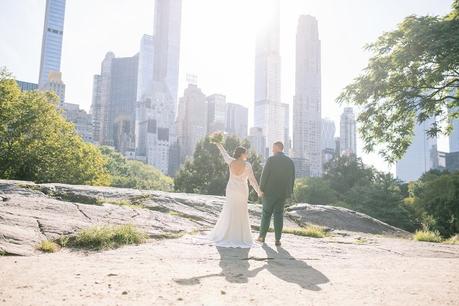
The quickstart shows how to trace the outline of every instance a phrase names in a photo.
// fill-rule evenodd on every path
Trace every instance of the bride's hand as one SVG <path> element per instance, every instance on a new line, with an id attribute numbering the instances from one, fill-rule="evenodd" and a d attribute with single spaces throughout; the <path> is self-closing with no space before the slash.
<path id="1" fill-rule="evenodd" d="M 265 195 L 263 194 L 265 193 L 261 192 L 259 194 L 258 192 L 258 197 L 261 198 Z"/>

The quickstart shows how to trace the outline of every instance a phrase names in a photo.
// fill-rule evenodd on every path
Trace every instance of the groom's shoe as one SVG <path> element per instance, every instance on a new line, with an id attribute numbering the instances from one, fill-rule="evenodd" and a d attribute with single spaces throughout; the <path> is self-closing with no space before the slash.
<path id="1" fill-rule="evenodd" d="M 275 242 L 275 246 L 281 246 L 281 244 L 280 240 L 276 240 Z"/>
<path id="2" fill-rule="evenodd" d="M 263 243 L 265 242 L 265 238 L 261 237 L 258 237 L 257 240 L 258 242 Z"/>

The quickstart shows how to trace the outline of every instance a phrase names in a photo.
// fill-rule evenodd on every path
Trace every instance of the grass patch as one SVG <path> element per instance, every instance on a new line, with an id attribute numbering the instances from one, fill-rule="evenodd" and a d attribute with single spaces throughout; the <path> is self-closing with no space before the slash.
<path id="1" fill-rule="evenodd" d="M 98 250 L 118 248 L 123 245 L 134 244 L 139 244 L 145 242 L 147 236 L 144 232 L 129 224 L 124 225 L 110 226 L 108 225 L 91 227 L 80 231 L 74 236 L 70 237 L 66 244 L 71 247 Z"/>
<path id="2" fill-rule="evenodd" d="M 56 243 L 52 241 L 46 240 L 42 240 L 36 247 L 36 249 L 46 253 L 53 253 L 58 251 L 59 249 L 59 245 Z"/>
<path id="3" fill-rule="evenodd" d="M 459 234 L 457 234 L 444 241 L 445 244 L 459 244 Z"/>
<path id="4" fill-rule="evenodd" d="M 97 205 L 103 205 L 104 203 L 121 206 L 125 207 L 136 208 L 145 208 L 145 206 L 139 202 L 132 202 L 128 200 L 124 199 L 116 200 L 112 199 L 108 199 L 100 198 L 98 199 L 97 200 Z"/>
<path id="5" fill-rule="evenodd" d="M 442 242 L 443 239 L 438 231 L 419 230 L 417 231 L 416 231 L 413 237 L 413 239 L 419 241 L 432 242 L 437 243 Z"/>
<path id="6" fill-rule="evenodd" d="M 186 233 L 185 231 L 180 231 L 178 232 L 167 232 L 159 234 L 156 234 L 155 233 L 154 238 L 159 239 L 175 239 L 183 237 Z"/>
<path id="7" fill-rule="evenodd" d="M 289 234 L 293 234 L 293 235 L 310 237 L 317 238 L 323 238 L 329 236 L 329 234 L 326 229 L 320 226 L 314 225 L 309 225 L 305 227 L 289 228 L 283 228 L 282 233 Z M 259 231 L 260 227 L 256 225 L 252 225 L 252 229 Z M 274 232 L 274 229 L 271 227 L 269 227 L 268 232 Z"/>
<path id="8" fill-rule="evenodd" d="M 305 236 L 315 238 L 323 238 L 329 235 L 328 234 L 325 228 L 319 226 L 313 225 L 309 225 L 303 228 L 285 228 L 283 229 L 283 233 L 291 234 L 299 236 Z"/>
<path id="9" fill-rule="evenodd" d="M 358 244 L 367 244 L 368 242 L 368 240 L 366 238 L 362 237 L 358 237 L 356 238 L 355 239 L 355 243 Z"/>
<path id="10" fill-rule="evenodd" d="M 167 213 L 169 213 L 169 215 L 176 216 L 187 219 L 191 221 L 203 221 L 205 220 L 201 217 L 188 214 L 177 211 L 171 210 Z"/>

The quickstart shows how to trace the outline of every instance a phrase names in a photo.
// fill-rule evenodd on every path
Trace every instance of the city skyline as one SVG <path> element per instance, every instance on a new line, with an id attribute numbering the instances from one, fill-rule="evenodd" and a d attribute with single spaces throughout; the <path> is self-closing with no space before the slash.
<path id="1" fill-rule="evenodd" d="M 351 80 L 364 66 L 368 57 L 362 50 L 363 45 L 373 40 L 384 31 L 390 30 L 406 16 L 413 13 L 420 14 L 443 14 L 449 10 L 450 1 L 416 1 L 417 6 L 412 5 L 415 1 L 407 1 L 401 4 L 389 0 L 386 5 L 375 4 L 369 5 L 362 1 L 335 2 L 322 5 L 311 3 L 307 7 L 293 1 L 288 7 L 281 7 L 281 55 L 283 59 L 282 84 L 282 101 L 291 103 L 292 93 L 292 50 L 291 37 L 295 35 L 290 23 L 286 22 L 288 16 L 294 15 L 295 22 L 299 14 L 308 13 L 317 17 L 321 25 L 320 34 L 324 44 L 323 65 L 323 86 L 324 116 L 330 117 L 337 123 L 342 109 L 333 102 L 339 90 Z M 253 14 L 257 6 L 253 4 L 248 5 L 247 12 L 243 12 L 240 21 L 227 28 L 221 26 L 222 12 L 235 12 L 234 6 L 242 5 L 233 1 L 231 5 L 224 1 L 203 1 L 192 6 L 184 0 L 183 41 L 182 55 L 184 64 L 181 63 L 179 92 L 183 92 L 185 72 L 193 72 L 199 75 L 201 86 L 205 92 L 218 92 L 226 95 L 230 101 L 235 101 L 251 108 L 253 92 L 253 63 L 254 29 L 247 27 L 247 21 L 254 18 Z M 119 1 L 102 4 L 108 13 L 100 9 L 101 4 L 94 4 L 94 9 L 87 13 L 85 1 L 68 3 L 66 15 L 66 32 L 62 57 L 64 78 L 67 88 L 68 102 L 78 104 L 87 110 L 91 102 L 92 75 L 98 72 L 101 58 L 110 49 L 120 56 L 131 56 L 138 46 L 138 41 L 143 34 L 151 32 L 152 9 L 148 12 L 137 7 L 137 14 L 131 14 L 135 6 L 144 7 L 153 6 L 153 1 L 137 1 L 132 5 L 125 6 Z M 36 70 L 39 60 L 39 53 L 33 43 L 40 45 L 41 37 L 30 40 L 30 46 L 22 48 L 24 41 L 18 45 L 9 43 L 15 40 L 2 32 L 5 41 L 0 50 L 1 59 L 6 59 L 0 65 L 6 65 L 20 80 L 36 82 Z M 12 5 L 14 1 L 5 1 L 0 5 L 5 15 L 2 19 L 12 21 L 6 17 L 14 16 L 14 10 L 21 11 L 22 5 L 34 8 L 27 11 L 25 24 L 15 28 L 23 29 L 21 39 L 32 37 L 36 32 L 40 33 L 43 22 L 44 3 L 25 1 L 21 4 Z M 85 21 L 95 17 L 103 19 L 95 23 L 95 28 L 107 30 L 103 38 L 99 37 L 100 42 L 85 45 L 81 48 L 77 32 L 83 32 L 92 41 L 88 32 L 81 28 L 82 22 L 73 18 L 86 12 Z M 233 32 L 240 34 L 241 48 L 231 51 L 239 61 L 238 78 L 234 78 L 233 70 L 227 68 L 235 62 L 224 63 L 219 57 L 227 54 L 224 49 L 232 45 L 234 40 L 223 42 Z M 213 16 L 196 19 L 195 11 L 202 5 L 215 12 Z M 379 158 L 364 154 L 364 161 L 384 167 Z M 35 51 L 30 54 L 13 54 L 10 49 Z M 212 42 L 213 47 L 206 51 L 203 37 Z M 81 66 L 81 61 L 77 61 L 78 70 L 72 62 L 76 58 L 85 58 L 85 65 Z M 213 35 L 206 30 L 210 21 L 215 25 Z M 354 11 L 367 13 L 356 18 L 349 18 Z M 20 57 L 27 67 L 22 67 L 14 59 Z M 345 20 L 337 15 L 343 12 L 350 16 Z M 330 54 L 330 50 L 339 48 L 340 54 Z M 361 28 L 364 23 L 371 23 L 374 27 Z M 390 16 L 382 18 L 389 9 L 394 13 Z M 343 39 L 350 39 L 352 43 L 343 44 Z M 126 13 L 126 20 L 118 17 Z M 209 52 L 220 56 L 216 57 L 209 56 Z M 82 67 L 89 67 L 86 71 L 82 71 Z M 96 34 L 101 32 L 91 29 Z M 242 35 L 243 30 L 249 34 Z M 94 53 L 95 47 L 100 51 Z M 123 42 L 121 46 L 116 40 Z M 190 45 L 198 46 L 190 49 Z M 341 21 L 340 27 L 335 27 Z M 139 31 L 145 25 L 149 26 Z M 331 22 L 333 18 L 339 19 Z"/>

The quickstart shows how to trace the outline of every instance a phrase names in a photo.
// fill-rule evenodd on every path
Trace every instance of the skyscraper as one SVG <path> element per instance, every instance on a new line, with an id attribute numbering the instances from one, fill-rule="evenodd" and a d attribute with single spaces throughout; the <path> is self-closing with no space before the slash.
<path id="1" fill-rule="evenodd" d="M 124 154 L 129 151 L 134 151 L 135 137 L 135 110 L 137 95 L 138 65 L 138 55 L 130 57 L 113 58 L 111 65 L 110 88 L 110 97 L 108 117 L 108 144 L 112 145 L 120 152 Z"/>
<path id="2" fill-rule="evenodd" d="M 112 145 L 112 142 L 109 138 L 109 117 L 111 93 L 111 78 L 112 62 L 115 57 L 114 52 L 107 52 L 101 65 L 101 72 L 99 75 L 95 75 L 93 81 L 93 90 L 91 110 L 91 114 L 93 118 L 94 134 L 93 138 L 95 143 L 103 145 Z"/>
<path id="3" fill-rule="evenodd" d="M 139 84 L 141 91 L 138 95 L 136 111 L 136 158 L 155 166 L 165 173 L 169 173 L 169 152 L 171 145 L 176 144 L 176 129 L 174 120 L 176 116 L 179 66 L 181 23 L 181 0 L 155 0 L 154 34 L 151 39 L 146 36 L 142 39 L 140 55 Z M 149 78 L 147 74 L 150 69 L 152 70 L 152 84 L 148 86 Z"/>
<path id="4" fill-rule="evenodd" d="M 39 80 L 38 84 L 40 89 L 49 89 L 44 87 L 48 82 L 48 77 L 50 72 L 60 72 L 62 45 L 64 25 L 64 21 L 66 0 L 46 0 L 46 7 L 43 32 L 42 43 L 41 60 L 40 65 Z"/>
<path id="5" fill-rule="evenodd" d="M 137 95 L 138 67 L 138 55 L 130 57 L 116 58 L 113 52 L 108 52 L 101 64 L 101 75 L 94 75 L 93 84 L 93 92 L 91 109 L 91 113 L 93 120 L 94 142 L 100 144 L 113 146 L 120 152 L 124 154 L 134 151 L 135 119 L 135 110 Z"/>
<path id="6" fill-rule="evenodd" d="M 322 120 L 321 139 L 322 161 L 323 165 L 329 161 L 334 158 L 335 154 L 336 147 L 335 138 L 335 124 L 333 120 L 324 118 Z"/>
<path id="7" fill-rule="evenodd" d="M 193 155 L 197 143 L 205 137 L 207 133 L 207 106 L 206 97 L 202 91 L 194 84 L 190 83 L 185 90 L 182 98 L 180 98 L 177 120 L 177 132 L 178 142 L 180 146 L 180 158 L 182 162 Z"/>
<path id="8" fill-rule="evenodd" d="M 276 141 L 288 142 L 285 132 L 289 124 L 286 120 L 288 111 L 288 105 L 281 103 L 281 68 L 280 45 L 280 35 L 279 0 L 268 0 L 264 7 L 268 13 L 267 23 L 263 25 L 262 29 L 257 33 L 255 59 L 255 96 L 254 119 L 254 126 L 260 128 L 266 139 L 266 145 L 270 145 Z"/>
<path id="9" fill-rule="evenodd" d="M 226 129 L 225 129 L 228 134 L 234 135 L 242 139 L 247 138 L 248 122 L 248 109 L 245 107 L 238 104 L 231 103 L 227 103 L 226 112 Z"/>
<path id="10" fill-rule="evenodd" d="M 154 64 L 153 80 L 157 82 L 164 82 L 169 94 L 172 98 L 173 107 L 172 108 L 175 115 L 177 104 L 178 82 L 180 47 L 181 29 L 181 14 L 182 0 L 155 0 L 154 28 L 154 56 L 153 60 Z"/>
<path id="11" fill-rule="evenodd" d="M 451 123 L 453 127 L 453 129 L 450 135 L 449 136 L 449 151 L 452 152 L 459 152 L 459 119 L 453 119 Z M 452 109 L 449 111 L 455 112 L 459 112 L 459 107 L 456 107 Z"/>
<path id="12" fill-rule="evenodd" d="M 416 125 L 413 140 L 402 159 L 396 163 L 396 174 L 399 179 L 406 182 L 417 180 L 423 173 L 433 169 L 436 163 L 435 158 L 438 158 L 437 149 L 437 138 L 431 138 L 427 135 L 426 131 L 434 121 L 434 118 L 430 118 L 422 123 Z"/>
<path id="13" fill-rule="evenodd" d="M 259 155 L 264 159 L 268 154 L 266 142 L 266 138 L 264 136 L 261 128 L 257 127 L 252 127 L 249 134 L 248 139 L 251 145 L 251 148 Z"/>
<path id="14" fill-rule="evenodd" d="M 357 154 L 356 141 L 356 122 L 352 107 L 345 107 L 340 119 L 340 150 L 341 150 L 340 154 Z"/>
<path id="15" fill-rule="evenodd" d="M 310 176 L 320 176 L 322 172 L 321 133 L 321 44 L 318 33 L 318 23 L 316 18 L 308 15 L 303 15 L 299 17 L 296 40 L 296 70 L 295 95 L 293 101 L 293 153 L 295 158 L 304 159 L 308 165 L 304 168 L 309 169 Z"/>
<path id="16" fill-rule="evenodd" d="M 153 81 L 153 70 L 154 48 L 154 41 L 153 36 L 144 34 L 141 39 L 139 53 L 138 77 L 137 84 L 137 101 L 142 101 L 146 97 L 151 97 L 152 93 Z"/>
<path id="17" fill-rule="evenodd" d="M 103 110 L 101 102 L 101 92 L 102 88 L 101 83 L 102 78 L 101 75 L 94 75 L 93 78 L 92 101 L 90 111 L 91 117 L 92 115 L 93 134 L 92 138 L 95 143 L 99 144 L 103 143 L 101 141 L 102 130 Z"/>
<path id="18" fill-rule="evenodd" d="M 324 149 L 328 148 L 334 150 L 335 148 L 335 134 L 336 130 L 334 121 L 330 119 L 326 118 L 323 118 L 322 121 L 321 142 L 321 148 Z"/>
<path id="19" fill-rule="evenodd" d="M 226 100 L 226 96 L 219 94 L 214 94 L 207 97 L 207 133 L 210 133 L 218 131 L 224 131 L 226 123 L 226 107 L 227 109 Z"/>

